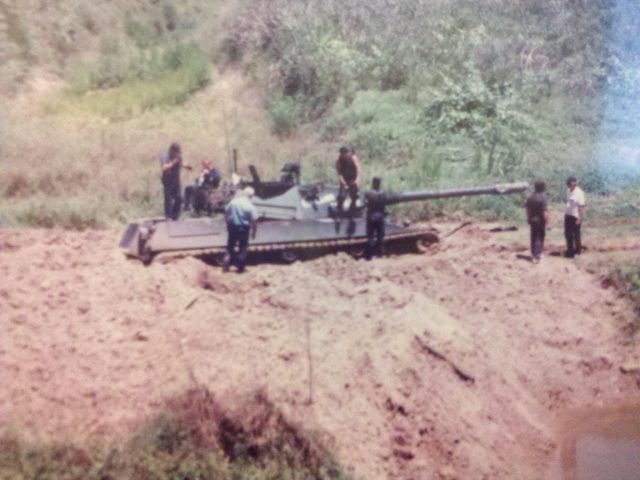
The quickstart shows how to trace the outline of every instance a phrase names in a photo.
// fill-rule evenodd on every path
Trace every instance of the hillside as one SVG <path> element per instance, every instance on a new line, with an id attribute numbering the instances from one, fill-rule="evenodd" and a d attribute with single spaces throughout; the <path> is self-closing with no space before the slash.
<path id="1" fill-rule="evenodd" d="M 577 441 L 590 431 L 587 420 L 638 397 L 640 314 L 639 218 L 640 212 L 640 4 L 634 0 L 322 0 L 111 0 L 107 2 L 0 0 L 0 332 L 0 479 L 135 480 L 430 479 L 549 479 L 577 468 Z M 382 175 L 384 186 L 395 191 L 545 179 L 553 209 L 545 259 L 534 267 L 528 260 L 522 196 L 451 199 L 391 207 L 392 220 L 432 221 L 444 235 L 463 219 L 474 222 L 421 255 L 392 256 L 365 263 L 339 253 L 289 265 L 254 263 L 245 276 L 225 275 L 201 258 L 160 257 L 148 268 L 114 250 L 127 220 L 162 214 L 158 160 L 174 140 L 181 143 L 186 163 L 196 167 L 207 159 L 229 176 L 233 149 L 237 149 L 242 176 L 255 163 L 264 179 L 276 177 L 283 162 L 300 161 L 304 181 L 335 182 L 333 163 L 339 145 L 354 147 L 363 163 L 363 182 Z M 561 258 L 564 180 L 575 174 L 588 195 L 584 256 L 575 262 Z M 638 443 L 637 404 L 624 413 L 625 428 L 609 428 L 604 436 Z M 514 232 L 490 233 L 497 223 L 519 227 Z"/>
<path id="2" fill-rule="evenodd" d="M 587 409 L 624 402 L 637 396 L 636 376 L 622 373 L 619 367 L 639 362 L 638 351 L 619 327 L 630 307 L 574 262 L 551 256 L 535 269 L 517 256 L 526 250 L 518 234 L 490 234 L 488 224 L 468 227 L 442 243 L 438 249 L 425 256 L 409 255 L 364 263 L 339 254 L 289 266 L 257 265 L 244 277 L 229 276 L 196 259 L 164 259 L 145 269 L 112 249 L 118 232 L 15 231 L 1 233 L 0 272 L 13 283 L 0 288 L 1 326 L 7 340 L 0 351 L 0 366 L 6 378 L 0 397 L 0 425 L 44 441 L 64 440 L 86 445 L 97 439 L 121 439 L 161 408 L 164 399 L 194 387 L 209 389 L 222 402 L 232 405 L 258 389 L 295 423 L 322 436 L 336 453 L 338 461 L 358 478 L 377 479 L 443 478 L 542 479 L 560 441 L 556 434 L 563 412 L 574 408 Z M 551 236 L 551 251 L 561 246 L 560 232 Z M 621 248 L 622 238 L 599 246 Z M 637 249 L 637 237 L 629 236 L 626 246 Z M 455 225 L 442 224 L 437 227 L 446 232 Z M 571 279 L 572 289 L 562 288 Z"/>
<path id="3" fill-rule="evenodd" d="M 332 179 L 331 162 L 338 144 L 349 143 L 365 159 L 365 179 L 384 173 L 386 185 L 396 190 L 542 177 L 549 183 L 552 196 L 559 198 L 566 174 L 577 174 L 590 194 L 637 188 L 638 145 L 635 139 L 638 59 L 633 42 L 640 13 L 634 2 L 546 2 L 544 6 L 498 0 L 484 2 L 421 0 L 406 2 L 297 2 L 292 0 L 231 2 L 207 0 L 110 2 L 97 4 L 68 0 L 56 3 L 0 1 L 0 100 L 3 112 L 0 127 L 0 213 L 3 224 L 76 227 L 103 227 L 160 211 L 160 188 L 157 181 L 157 158 L 172 140 L 182 141 L 188 159 L 196 164 L 208 157 L 228 173 L 231 148 L 239 149 L 242 167 L 255 162 L 269 177 L 286 161 L 301 161 L 305 179 Z M 421 218 L 465 212 L 491 218 L 514 217 L 518 203 L 464 200 L 405 210 L 401 214 Z M 635 194 L 620 197 L 620 212 L 640 211 Z"/>

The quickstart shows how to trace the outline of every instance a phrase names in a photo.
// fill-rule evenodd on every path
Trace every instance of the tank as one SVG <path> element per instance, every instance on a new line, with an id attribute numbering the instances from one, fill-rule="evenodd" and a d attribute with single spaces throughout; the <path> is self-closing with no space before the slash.
<path id="1" fill-rule="evenodd" d="M 298 164 L 287 164 L 279 181 L 262 182 L 254 166 L 250 167 L 252 180 L 232 187 L 225 185 L 216 193 L 215 208 L 220 212 L 237 190 L 248 185 L 252 186 L 256 193 L 252 200 L 259 213 L 257 237 L 249 243 L 249 253 L 276 255 L 285 262 L 290 263 L 307 254 L 320 254 L 343 250 L 357 257 L 363 255 L 367 239 L 366 232 L 365 207 L 362 194 L 352 209 L 346 198 L 343 213 L 339 214 L 337 210 L 338 187 L 321 184 L 299 185 L 300 171 Z M 128 256 L 138 258 L 148 265 L 159 254 L 208 255 L 219 261 L 225 252 L 227 235 L 224 219 L 220 216 L 216 218 L 203 217 L 168 221 L 161 217 L 140 219 L 129 223 L 118 245 Z M 528 188 L 528 182 L 519 182 L 489 186 L 436 191 L 426 190 L 390 194 L 388 203 L 392 204 L 477 195 L 504 195 L 522 192 Z M 429 227 L 386 222 L 385 244 L 388 249 L 423 251 L 438 240 L 437 234 Z"/>

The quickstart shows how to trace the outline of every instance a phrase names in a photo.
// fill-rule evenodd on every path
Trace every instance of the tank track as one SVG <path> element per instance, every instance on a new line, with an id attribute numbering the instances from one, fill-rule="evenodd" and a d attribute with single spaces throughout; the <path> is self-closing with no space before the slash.
<path id="1" fill-rule="evenodd" d="M 362 246 L 366 245 L 367 241 L 366 237 L 357 237 L 359 238 L 332 240 L 284 243 L 276 243 L 257 245 L 249 243 L 248 252 L 253 253 L 266 253 L 291 250 L 295 251 L 324 250 L 332 250 L 355 246 Z M 403 232 L 385 235 L 385 244 L 402 242 L 408 244 L 413 241 L 416 242 L 427 235 L 431 236 L 429 243 L 437 243 L 439 239 L 436 232 L 432 229 L 427 229 L 423 231 Z M 216 248 L 185 250 L 165 251 L 157 253 L 154 258 L 183 258 L 191 256 L 210 256 L 224 254 L 226 249 L 225 247 L 214 247 Z"/>

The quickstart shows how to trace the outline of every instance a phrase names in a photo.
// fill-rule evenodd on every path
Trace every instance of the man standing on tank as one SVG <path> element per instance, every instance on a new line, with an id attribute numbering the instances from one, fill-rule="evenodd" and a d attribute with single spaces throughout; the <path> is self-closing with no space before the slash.
<path id="1" fill-rule="evenodd" d="M 255 239 L 257 231 L 257 225 L 258 211 L 251 201 L 251 199 L 255 193 L 253 187 L 246 187 L 245 189 L 237 192 L 235 197 L 229 203 L 225 208 L 225 219 L 227 227 L 228 237 L 226 253 L 223 262 L 223 271 L 228 272 L 231 265 L 236 265 L 238 273 L 244 273 L 249 239 L 251 233 L 251 239 Z M 236 246 L 239 248 L 236 254 Z"/>
<path id="2" fill-rule="evenodd" d="M 567 246 L 567 250 L 565 256 L 569 258 L 579 257 L 582 249 L 581 240 L 581 227 L 583 222 L 586 206 L 585 196 L 583 190 L 577 186 L 577 179 L 571 175 L 567 180 L 566 204 L 565 211 L 564 231 Z"/>
<path id="3" fill-rule="evenodd" d="M 365 197 L 367 210 L 366 211 L 366 226 L 367 242 L 365 256 L 366 260 L 371 260 L 374 254 L 378 256 L 384 256 L 384 250 L 385 223 L 386 213 L 386 206 L 389 200 L 389 194 L 385 191 L 381 189 L 381 179 L 375 176 L 372 180 L 372 190 L 366 192 Z"/>
<path id="4" fill-rule="evenodd" d="M 336 162 L 336 169 L 338 174 L 340 185 L 337 201 L 338 214 L 342 214 L 344 201 L 348 192 L 350 199 L 350 214 L 352 214 L 356 206 L 356 202 L 358 197 L 358 191 L 360 183 L 360 165 L 358 157 L 348 147 L 344 146 L 339 149 L 339 156 Z"/>
<path id="5" fill-rule="evenodd" d="M 532 262 L 536 264 L 540 262 L 544 248 L 544 244 L 546 229 L 549 221 L 547 197 L 545 193 L 546 187 L 545 182 L 541 181 L 535 181 L 534 186 L 535 192 L 528 197 L 526 203 L 526 208 L 527 220 L 530 227 L 531 250 L 532 256 Z"/>
<path id="6" fill-rule="evenodd" d="M 177 220 L 180 215 L 182 198 L 181 200 L 180 172 L 183 166 L 190 169 L 190 167 L 182 164 L 181 146 L 177 143 L 172 143 L 167 154 L 161 158 L 162 181 L 164 192 L 164 210 L 165 218 L 169 220 Z"/>

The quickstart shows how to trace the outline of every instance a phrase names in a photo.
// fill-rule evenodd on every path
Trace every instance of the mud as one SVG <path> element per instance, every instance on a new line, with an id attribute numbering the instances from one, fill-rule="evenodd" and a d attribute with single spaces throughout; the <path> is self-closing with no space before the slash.
<path id="1" fill-rule="evenodd" d="M 114 248 L 120 232 L 0 231 L 0 376 L 0 422 L 4 428 L 37 438 L 119 438 L 154 413 L 167 397 L 199 384 L 228 399 L 260 388 L 296 422 L 322 433 L 359 477 L 371 479 L 414 479 L 447 478 L 482 479 L 543 478 L 558 444 L 556 430 L 559 415 L 566 410 L 616 404 L 639 394 L 635 375 L 622 373 L 620 366 L 639 361 L 638 352 L 625 343 L 616 319 L 625 307 L 612 289 L 604 289 L 597 278 L 579 269 L 573 261 L 552 257 L 535 266 L 517 258 L 518 245 L 486 231 L 488 226 L 470 226 L 442 242 L 433 254 L 400 256 L 365 262 L 340 254 L 288 266 L 270 264 L 253 266 L 246 275 L 227 274 L 194 258 L 164 260 L 147 267 L 126 259 Z M 440 231 L 449 231 L 455 225 L 441 225 Z"/>
<path id="2" fill-rule="evenodd" d="M 640 403 L 611 407 L 567 412 L 560 421 L 558 430 L 559 446 L 555 459 L 547 475 L 547 480 L 624 480 L 640 478 Z"/>

